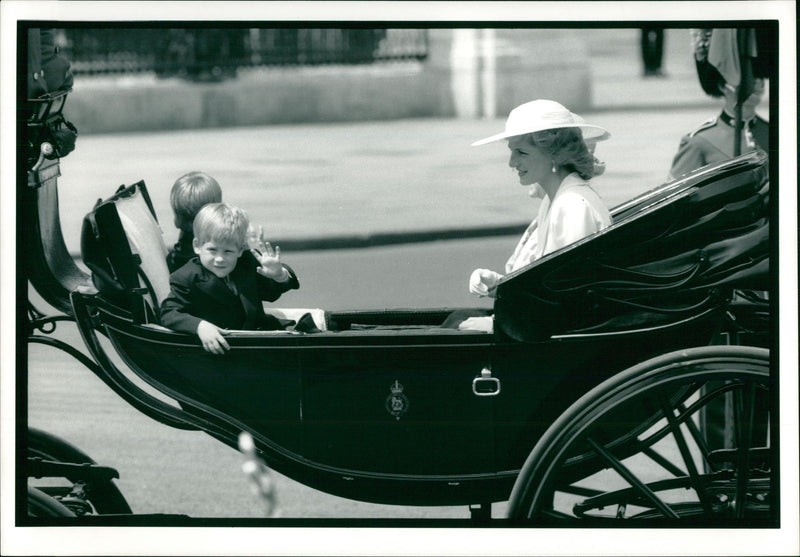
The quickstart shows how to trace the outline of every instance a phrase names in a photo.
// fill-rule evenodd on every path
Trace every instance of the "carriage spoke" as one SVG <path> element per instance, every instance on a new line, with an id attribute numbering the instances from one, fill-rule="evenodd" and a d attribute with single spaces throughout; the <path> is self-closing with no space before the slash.
<path id="1" fill-rule="evenodd" d="M 750 459 L 750 448 L 752 440 L 755 399 L 755 385 L 748 382 L 743 390 L 736 391 L 736 419 L 737 467 L 736 498 L 736 518 L 743 518 L 745 513 Z M 741 422 L 737 419 L 741 416 Z"/>
<path id="2" fill-rule="evenodd" d="M 572 485 L 562 486 L 558 490 L 566 494 L 576 495 L 586 497 L 591 497 L 602 494 L 603 492 L 599 490 L 580 486 Z"/>
<path id="3" fill-rule="evenodd" d="M 709 463 L 711 451 L 707 444 L 704 436 L 697 425 L 692 421 L 691 416 L 710 402 L 716 398 L 724 394 L 733 390 L 734 386 L 730 384 L 729 384 L 701 393 L 700 397 L 687 408 L 682 404 L 677 407 L 681 411 L 679 423 L 685 423 L 703 458 Z M 670 432 L 670 427 L 666 426 L 649 435 L 646 439 L 642 439 L 642 443 L 651 446 L 668 435 Z M 718 467 L 711 467 L 715 471 Z M 701 390 L 699 386 L 697 390 Z"/>
<path id="4" fill-rule="evenodd" d="M 582 518 L 587 517 L 586 512 L 590 510 L 602 509 L 609 506 L 616 505 L 619 507 L 636 506 L 646 506 L 647 502 L 637 488 L 633 487 L 628 487 L 619 490 L 603 493 L 575 504 L 573 508 L 576 515 Z M 688 476 L 684 475 L 679 477 L 666 479 L 648 483 L 647 487 L 654 493 L 671 490 L 688 488 Z M 724 479 L 724 476 L 720 474 L 719 479 Z"/>
<path id="5" fill-rule="evenodd" d="M 690 418 L 684 421 L 693 440 L 697 446 L 703 459 L 707 464 L 710 471 L 715 471 L 716 467 L 710 462 L 709 456 L 711 452 L 702 433 L 696 423 Z"/>
<path id="6" fill-rule="evenodd" d="M 600 457 L 604 460 L 628 482 L 632 486 L 635 488 L 647 499 L 665 516 L 669 518 L 679 518 L 679 516 L 667 505 L 644 483 L 635 476 L 630 470 L 603 447 L 590 438 L 586 438 L 588 443 Z"/>
<path id="7" fill-rule="evenodd" d="M 691 484 L 697 495 L 704 512 L 711 515 L 711 509 L 710 504 L 705 494 L 701 480 L 685 439 L 683 433 L 680 428 L 680 424 L 676 418 L 674 412 L 666 398 L 662 395 L 659 399 L 663 414 L 666 418 L 689 475 Z"/>
<path id="8" fill-rule="evenodd" d="M 644 448 L 642 453 L 661 466 L 674 476 L 678 477 L 685 476 L 684 471 L 679 468 L 660 454 L 651 448 Z"/>

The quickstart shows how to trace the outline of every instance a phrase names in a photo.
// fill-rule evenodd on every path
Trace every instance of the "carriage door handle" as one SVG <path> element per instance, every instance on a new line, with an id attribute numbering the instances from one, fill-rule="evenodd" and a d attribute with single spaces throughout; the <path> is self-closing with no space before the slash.
<path id="1" fill-rule="evenodd" d="M 491 370 L 485 367 L 481 372 L 481 376 L 473 378 L 472 387 L 473 393 L 477 396 L 495 396 L 499 394 L 501 390 L 500 380 L 496 377 L 492 377 Z"/>

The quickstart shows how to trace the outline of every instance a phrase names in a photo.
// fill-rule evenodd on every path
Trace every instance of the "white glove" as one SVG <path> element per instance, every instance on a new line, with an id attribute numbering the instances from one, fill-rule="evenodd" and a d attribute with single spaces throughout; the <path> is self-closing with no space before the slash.
<path id="1" fill-rule="evenodd" d="M 477 269 L 471 273 L 469 284 L 469 292 L 482 297 L 490 296 L 496 287 L 499 281 L 503 277 L 499 273 L 486 269 Z"/>
<path id="2" fill-rule="evenodd" d="M 493 332 L 493 316 L 483 316 L 481 317 L 470 317 L 461 322 L 458 326 L 459 330 L 468 330 L 481 331 L 491 333 Z"/>

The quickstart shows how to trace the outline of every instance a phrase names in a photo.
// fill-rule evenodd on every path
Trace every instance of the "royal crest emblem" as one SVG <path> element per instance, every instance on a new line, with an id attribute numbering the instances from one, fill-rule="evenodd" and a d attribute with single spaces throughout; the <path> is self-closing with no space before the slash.
<path id="1" fill-rule="evenodd" d="M 386 399 L 385 404 L 386 410 L 398 420 L 404 414 L 408 411 L 410 404 L 408 397 L 403 392 L 404 387 L 396 380 L 390 387 L 391 393 Z"/>

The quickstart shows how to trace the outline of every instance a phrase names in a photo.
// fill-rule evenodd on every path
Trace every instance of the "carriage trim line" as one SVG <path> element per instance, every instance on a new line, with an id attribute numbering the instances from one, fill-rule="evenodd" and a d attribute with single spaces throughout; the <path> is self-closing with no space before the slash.
<path id="1" fill-rule="evenodd" d="M 720 310 L 716 307 L 711 307 L 704 312 L 698 315 L 694 315 L 678 321 L 644 328 L 634 331 L 629 329 L 623 330 L 603 332 L 585 333 L 557 334 L 551 335 L 550 338 L 554 340 L 571 340 L 602 337 L 624 336 L 628 336 L 632 333 L 639 332 L 653 332 L 683 325 L 704 317 Z"/>
<path id="2" fill-rule="evenodd" d="M 313 336 L 315 340 L 322 340 L 338 338 L 361 338 L 368 337 L 381 338 L 390 337 L 397 338 L 421 336 L 429 337 L 432 335 L 420 335 L 419 330 L 403 331 L 398 329 L 397 334 L 387 334 L 383 331 L 366 331 L 373 334 L 365 334 L 361 331 L 336 331 L 328 333 L 318 333 Z M 238 339 L 242 340 L 273 339 L 284 338 L 288 339 L 309 338 L 306 333 L 291 331 L 229 331 L 226 337 L 229 341 Z M 171 334 L 167 337 L 153 338 L 147 338 L 147 343 L 168 346 L 198 347 L 199 343 L 190 339 L 188 334 L 176 333 L 157 325 L 147 324 L 133 326 L 160 332 L 167 332 Z M 434 329 L 425 329 L 438 333 L 434 336 L 463 339 L 467 337 L 488 337 L 489 333 L 483 332 Z M 335 349 L 352 350 L 354 346 L 348 345 L 324 344 L 312 344 L 310 340 L 302 345 L 304 350 L 322 349 L 329 350 Z M 404 343 L 403 348 L 450 348 L 454 344 L 438 343 Z M 251 349 L 262 350 L 268 347 L 263 344 L 233 344 L 237 350 L 246 350 Z M 277 350 L 284 349 L 295 350 L 299 347 L 293 343 L 284 345 L 268 345 L 269 350 Z M 128 335 L 128 331 L 105 322 L 103 328 L 124 335 Z M 395 344 L 369 344 L 369 348 L 396 348 Z M 469 342 L 470 346 L 490 346 L 497 343 L 488 340 L 483 343 Z M 183 341 L 170 341 L 163 338 L 180 338 Z M 654 328 L 645 331 L 658 330 Z M 600 335 L 585 335 L 588 337 Z"/>

